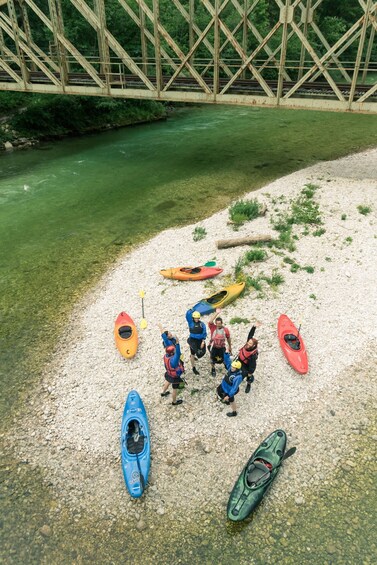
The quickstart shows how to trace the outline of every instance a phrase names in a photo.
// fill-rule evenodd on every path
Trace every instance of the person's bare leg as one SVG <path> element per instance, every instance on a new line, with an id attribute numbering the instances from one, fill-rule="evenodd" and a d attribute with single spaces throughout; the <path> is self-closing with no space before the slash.
<path id="1" fill-rule="evenodd" d="M 166 381 L 163 387 L 162 391 L 161 396 L 166 396 L 170 393 L 168 392 L 167 392 L 170 385 L 170 383 Z"/>
<path id="2" fill-rule="evenodd" d="M 235 401 L 234 401 L 230 403 L 230 405 L 232 412 L 228 412 L 227 415 L 228 416 L 230 417 L 238 415 L 237 414 L 237 409 Z"/>

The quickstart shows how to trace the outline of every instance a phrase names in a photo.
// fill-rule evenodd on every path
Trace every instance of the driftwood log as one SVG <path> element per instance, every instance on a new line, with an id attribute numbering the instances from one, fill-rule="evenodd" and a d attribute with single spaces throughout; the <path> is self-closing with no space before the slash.
<path id="1" fill-rule="evenodd" d="M 226 239 L 218 240 L 216 243 L 218 249 L 221 249 L 238 246 L 256 244 L 254 243 L 267 242 L 272 241 L 273 237 L 268 234 L 263 235 L 258 235 L 248 236 L 240 238 L 230 239 Z"/>

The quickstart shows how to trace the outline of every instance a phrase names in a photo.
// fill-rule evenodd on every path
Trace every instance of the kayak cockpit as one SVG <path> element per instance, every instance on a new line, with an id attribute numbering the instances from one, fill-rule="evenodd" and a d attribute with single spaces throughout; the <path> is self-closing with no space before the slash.
<path id="1" fill-rule="evenodd" d="M 126 325 L 119 327 L 118 332 L 118 333 L 121 339 L 125 340 L 129 339 L 132 335 L 132 329 L 130 326 Z"/>
<path id="2" fill-rule="evenodd" d="M 188 267 L 186 268 L 181 268 L 180 271 L 181 272 L 189 274 L 196 274 L 200 273 L 202 269 L 200 267 L 190 268 L 192 267 Z"/>
<path id="3" fill-rule="evenodd" d="M 227 296 L 228 292 L 229 291 L 224 290 L 204 300 L 210 304 L 214 304 L 222 300 Z"/>
<path id="4" fill-rule="evenodd" d="M 255 460 L 250 466 L 247 472 L 246 479 L 247 484 L 250 488 L 254 488 L 258 486 L 261 481 L 265 482 L 269 479 L 271 470 L 272 467 L 270 463 L 259 460 Z"/>
<path id="5" fill-rule="evenodd" d="M 133 419 L 129 421 L 127 429 L 126 438 L 126 448 L 129 454 L 134 455 L 140 454 L 143 451 L 146 438 L 138 420 Z"/>
<path id="6" fill-rule="evenodd" d="M 291 334 L 287 334 L 285 335 L 284 336 L 284 340 L 289 347 L 293 350 L 297 351 L 301 349 L 301 345 L 300 340 L 297 335 Z"/>

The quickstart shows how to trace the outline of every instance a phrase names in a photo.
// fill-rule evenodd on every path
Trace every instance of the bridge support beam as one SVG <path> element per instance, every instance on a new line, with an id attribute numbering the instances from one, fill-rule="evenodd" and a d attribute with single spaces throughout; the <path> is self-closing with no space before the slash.
<path id="1" fill-rule="evenodd" d="M 8 0 L 8 11 L 11 22 L 13 32 L 13 36 L 17 54 L 18 59 L 20 64 L 21 72 L 25 90 L 29 89 L 28 88 L 29 80 L 30 79 L 29 70 L 26 64 L 24 53 L 20 45 L 20 32 L 19 28 L 18 21 L 14 0 Z"/>
<path id="2" fill-rule="evenodd" d="M 105 75 L 106 86 L 108 91 L 110 91 L 110 78 L 111 69 L 110 60 L 109 47 L 107 39 L 105 35 L 106 25 L 106 20 L 104 0 L 94 0 L 94 11 L 98 18 L 100 25 L 97 32 L 99 53 L 100 61 L 100 72 Z"/>

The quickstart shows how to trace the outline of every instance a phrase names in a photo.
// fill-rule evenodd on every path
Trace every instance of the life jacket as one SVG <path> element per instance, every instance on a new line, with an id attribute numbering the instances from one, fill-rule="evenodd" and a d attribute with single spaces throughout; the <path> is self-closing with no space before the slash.
<path id="1" fill-rule="evenodd" d="M 178 378 L 184 371 L 184 366 L 181 360 L 179 362 L 177 367 L 173 368 L 171 365 L 171 361 L 172 357 L 167 357 L 165 354 L 164 359 L 164 361 L 166 372 L 171 378 Z"/>
<path id="2" fill-rule="evenodd" d="M 189 331 L 190 329 L 190 334 L 196 335 L 200 335 L 203 333 L 203 329 L 202 322 L 200 321 L 196 322 L 194 321 L 193 325 L 190 325 Z"/>
<path id="3" fill-rule="evenodd" d="M 225 329 L 223 328 L 216 328 L 213 332 L 211 338 L 211 342 L 212 346 L 216 349 L 220 349 L 225 347 L 226 338 Z"/>
<path id="4" fill-rule="evenodd" d="M 239 370 L 235 371 L 228 371 L 225 376 L 224 379 L 226 383 L 230 386 L 232 386 L 234 380 L 236 376 L 237 376 L 241 373 L 240 372 Z"/>
<path id="5" fill-rule="evenodd" d="M 246 365 L 247 365 L 250 358 L 254 355 L 258 356 L 258 351 L 257 347 L 256 347 L 251 350 L 247 350 L 244 345 L 244 347 L 239 351 L 238 357 L 241 362 Z"/>

